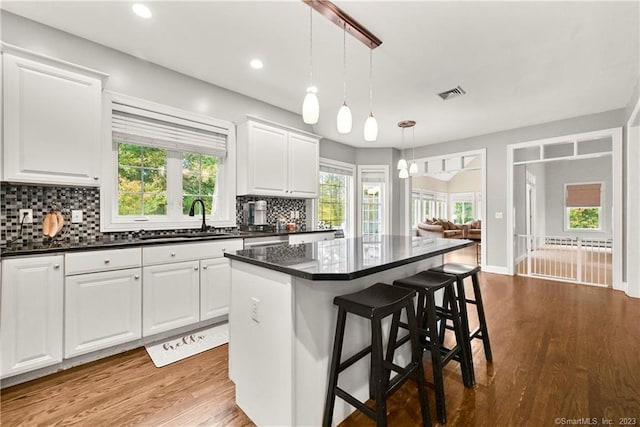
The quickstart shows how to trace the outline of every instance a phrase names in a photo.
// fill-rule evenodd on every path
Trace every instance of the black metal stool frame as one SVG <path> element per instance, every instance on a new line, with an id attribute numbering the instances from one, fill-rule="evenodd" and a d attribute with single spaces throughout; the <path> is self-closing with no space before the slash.
<path id="1" fill-rule="evenodd" d="M 408 294 L 407 298 L 396 304 L 383 310 L 373 310 L 373 314 L 363 312 L 353 307 L 345 308 L 345 306 L 334 301 L 338 306 L 338 314 L 329 374 L 328 388 L 323 417 L 323 427 L 331 427 L 335 402 L 335 396 L 339 397 L 375 421 L 378 426 L 387 427 L 386 404 L 386 398 L 398 389 L 409 377 L 413 377 L 417 382 L 423 425 L 430 427 L 431 423 L 428 405 L 422 360 L 422 347 L 419 341 L 419 333 L 413 305 L 413 295 Z M 342 389 L 337 385 L 339 374 L 370 353 L 371 356 L 370 386 L 373 385 L 373 398 L 376 402 L 375 411 Z M 342 352 L 347 315 L 348 312 L 371 319 L 371 336 L 372 344 L 340 363 Z M 407 337 L 411 340 L 412 352 L 412 361 L 407 367 L 403 368 L 393 364 L 393 358 L 396 347 L 398 328 L 400 321 L 400 316 L 403 308 L 406 312 L 409 331 Z M 389 315 L 393 315 L 390 331 L 386 357 L 383 358 L 382 331 L 381 321 Z M 391 370 L 399 374 L 390 381 L 389 379 Z"/>

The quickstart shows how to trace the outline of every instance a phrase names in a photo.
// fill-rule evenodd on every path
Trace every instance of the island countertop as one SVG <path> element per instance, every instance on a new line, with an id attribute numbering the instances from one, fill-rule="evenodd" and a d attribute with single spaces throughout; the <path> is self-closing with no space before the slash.
<path id="1" fill-rule="evenodd" d="M 456 250 L 473 244 L 471 240 L 389 235 L 384 235 L 371 238 L 345 238 L 301 244 L 286 244 L 245 249 L 234 253 L 225 253 L 225 257 L 289 274 L 293 276 L 315 281 L 348 281 Z"/>

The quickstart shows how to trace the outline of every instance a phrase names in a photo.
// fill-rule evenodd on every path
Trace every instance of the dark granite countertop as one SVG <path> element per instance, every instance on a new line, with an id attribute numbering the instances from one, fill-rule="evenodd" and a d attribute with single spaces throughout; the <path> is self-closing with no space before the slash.
<path id="1" fill-rule="evenodd" d="M 292 245 L 287 244 L 257 248 L 244 249 L 235 253 L 225 253 L 225 257 L 235 260 L 252 264 L 306 279 L 317 281 L 324 280 L 351 280 L 456 250 L 473 244 L 471 240 L 385 235 L 372 242 L 359 238 L 351 238 Z"/>
<path id="2" fill-rule="evenodd" d="M 328 232 L 332 230 L 305 230 L 303 231 L 281 232 L 252 232 L 238 231 L 225 233 L 213 232 L 202 233 L 184 232 L 154 236 L 152 231 L 148 231 L 146 236 L 115 240 L 108 236 L 100 240 L 81 240 L 77 241 L 59 240 L 40 242 L 15 243 L 0 247 L 0 258 L 58 253 L 65 252 L 83 251 L 124 248 L 140 246 L 183 243 L 242 238 L 246 239 L 273 236 L 285 236 L 293 234 L 303 234 L 319 232 Z"/>

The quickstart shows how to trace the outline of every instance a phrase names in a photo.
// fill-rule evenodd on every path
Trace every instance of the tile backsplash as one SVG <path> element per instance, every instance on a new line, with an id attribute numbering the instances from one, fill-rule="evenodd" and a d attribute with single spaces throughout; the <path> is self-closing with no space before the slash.
<path id="1" fill-rule="evenodd" d="M 131 237 L 132 232 L 116 232 L 104 233 L 100 232 L 100 193 L 99 188 L 26 185 L 3 182 L 0 185 L 0 245 L 5 245 L 14 238 L 19 243 L 34 242 L 42 243 L 45 239 L 42 235 L 42 222 L 45 215 L 53 209 L 59 210 L 64 215 L 65 225 L 62 238 L 71 242 L 109 239 L 114 240 L 124 240 Z M 269 224 L 275 224 L 279 214 L 283 214 L 288 222 L 295 222 L 299 230 L 304 228 L 306 217 L 306 204 L 304 199 L 269 198 L 246 196 L 237 196 L 236 201 L 236 220 L 238 227 L 242 222 L 242 207 L 245 202 L 256 200 L 267 200 L 267 219 Z M 22 208 L 33 209 L 33 223 L 24 225 L 20 236 L 20 220 L 18 212 Z M 83 211 L 83 223 L 71 224 L 71 210 L 77 209 Z M 299 211 L 298 219 L 290 219 L 291 211 Z"/>

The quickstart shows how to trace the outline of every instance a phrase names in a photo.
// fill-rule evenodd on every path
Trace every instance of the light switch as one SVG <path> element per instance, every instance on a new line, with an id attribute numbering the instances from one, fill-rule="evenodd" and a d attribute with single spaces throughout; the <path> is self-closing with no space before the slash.
<path id="1" fill-rule="evenodd" d="M 81 210 L 72 210 L 71 213 L 71 222 L 74 223 L 82 223 L 83 221 L 83 211 Z"/>

